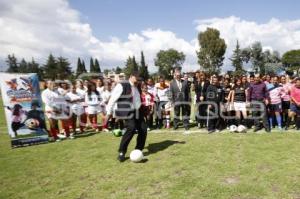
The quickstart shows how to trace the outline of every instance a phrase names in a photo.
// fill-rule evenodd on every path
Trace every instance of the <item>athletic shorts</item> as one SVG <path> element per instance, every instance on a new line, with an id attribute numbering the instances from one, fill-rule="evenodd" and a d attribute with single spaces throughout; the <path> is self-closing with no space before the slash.
<path id="1" fill-rule="evenodd" d="M 283 101 L 282 104 L 282 109 L 285 110 L 290 109 L 290 101 Z"/>
<path id="2" fill-rule="evenodd" d="M 282 110 L 282 103 L 277 103 L 279 104 L 270 104 L 269 106 L 269 110 L 272 112 L 281 112 Z"/>
<path id="3" fill-rule="evenodd" d="M 292 103 L 290 103 L 290 110 L 298 115 L 300 115 L 300 107 L 299 107 Z"/>
<path id="4" fill-rule="evenodd" d="M 237 111 L 245 111 L 246 109 L 246 103 L 244 102 L 234 102 L 234 110 Z"/>

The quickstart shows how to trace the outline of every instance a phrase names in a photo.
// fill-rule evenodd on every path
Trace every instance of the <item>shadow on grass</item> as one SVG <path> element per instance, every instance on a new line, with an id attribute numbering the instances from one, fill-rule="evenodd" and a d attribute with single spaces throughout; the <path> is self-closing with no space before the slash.
<path id="1" fill-rule="evenodd" d="M 183 141 L 166 140 L 161 142 L 156 143 L 152 143 L 147 146 L 148 152 L 145 152 L 144 155 L 149 155 L 154 154 L 156 153 L 164 150 L 175 144 L 184 144 L 187 142 Z"/>
<path id="2" fill-rule="evenodd" d="M 74 135 L 75 138 L 80 138 L 92 136 L 100 133 L 92 132 L 84 132 L 86 133 L 82 133 Z"/>

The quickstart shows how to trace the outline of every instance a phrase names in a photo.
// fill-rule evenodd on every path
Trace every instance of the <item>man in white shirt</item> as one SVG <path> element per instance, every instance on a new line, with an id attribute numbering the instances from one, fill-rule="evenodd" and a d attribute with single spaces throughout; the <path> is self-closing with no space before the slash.
<path id="1" fill-rule="evenodd" d="M 138 149 L 142 151 L 145 145 L 147 134 L 147 126 L 143 116 L 140 110 L 141 104 L 141 99 L 139 90 L 136 86 L 138 81 L 138 77 L 139 77 L 138 73 L 132 73 L 128 81 L 120 81 L 115 87 L 112 91 L 110 99 L 107 106 L 107 117 L 106 122 L 111 118 L 114 109 L 114 105 L 117 104 L 117 110 L 115 111 L 116 117 L 124 120 L 124 124 L 126 131 L 123 136 L 120 143 L 119 150 L 118 160 L 121 162 L 125 161 L 125 155 L 127 151 L 128 146 L 136 131 L 138 132 L 137 143 L 135 149 Z"/>

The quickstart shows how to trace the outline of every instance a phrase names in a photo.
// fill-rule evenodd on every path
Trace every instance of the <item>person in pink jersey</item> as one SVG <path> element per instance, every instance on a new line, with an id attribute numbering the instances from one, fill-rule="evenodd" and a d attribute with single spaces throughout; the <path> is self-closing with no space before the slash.
<path id="1" fill-rule="evenodd" d="M 295 117 L 296 119 L 296 126 L 298 131 L 300 128 L 300 78 L 297 78 L 295 82 L 295 85 L 292 87 L 290 92 L 291 96 L 290 114 L 290 117 Z"/>
<path id="2" fill-rule="evenodd" d="M 282 120 L 281 116 L 282 108 L 282 98 L 283 98 L 285 93 L 283 88 L 282 85 L 279 84 L 277 75 L 271 78 L 271 82 L 270 82 L 268 91 L 269 93 L 269 98 L 270 102 L 269 109 L 269 124 L 271 129 L 273 126 L 273 118 L 275 118 L 276 116 L 277 123 L 279 130 L 282 130 Z"/>
<path id="3" fill-rule="evenodd" d="M 288 125 L 290 118 L 289 118 L 290 100 L 291 99 L 290 95 L 290 91 L 292 87 L 293 86 L 291 82 L 289 82 L 288 76 L 286 76 L 282 75 L 280 81 L 281 79 L 281 84 L 283 88 L 284 92 L 284 95 L 282 99 L 282 115 L 283 123 L 285 127 L 286 131 L 288 129 Z"/>

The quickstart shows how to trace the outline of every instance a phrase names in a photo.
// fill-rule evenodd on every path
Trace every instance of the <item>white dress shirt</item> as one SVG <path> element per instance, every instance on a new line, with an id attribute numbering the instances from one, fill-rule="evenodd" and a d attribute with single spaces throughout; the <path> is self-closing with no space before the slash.
<path id="1" fill-rule="evenodd" d="M 118 100 L 121 96 L 123 92 L 123 87 L 120 82 L 114 88 L 112 91 L 111 96 L 108 103 L 107 108 L 107 113 L 108 115 L 112 115 L 114 107 L 114 106 Z M 133 85 L 129 80 L 129 82 L 131 86 L 133 102 L 134 109 L 137 110 L 140 108 L 141 104 L 141 100 L 139 92 L 135 85 Z"/>

